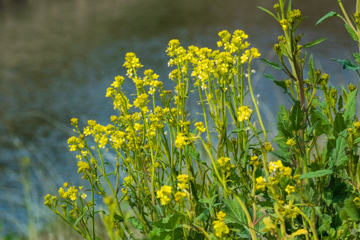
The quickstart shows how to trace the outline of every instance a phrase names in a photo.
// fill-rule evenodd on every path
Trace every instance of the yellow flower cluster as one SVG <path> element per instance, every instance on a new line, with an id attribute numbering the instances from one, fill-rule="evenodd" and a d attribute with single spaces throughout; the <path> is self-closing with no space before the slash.
<path id="1" fill-rule="evenodd" d="M 175 141 L 175 147 L 179 148 L 183 148 L 186 144 L 187 146 L 187 140 L 183 133 L 178 133 L 178 134 Z"/>
<path id="2" fill-rule="evenodd" d="M 259 166 L 260 164 L 260 162 L 258 160 L 258 156 L 252 156 L 250 159 L 250 164 L 254 166 L 255 167 Z"/>
<path id="3" fill-rule="evenodd" d="M 206 128 L 205 128 L 203 123 L 202 122 L 199 122 L 195 123 L 195 125 L 196 129 L 200 132 L 205 132 L 206 130 Z"/>
<path id="4" fill-rule="evenodd" d="M 133 180 L 134 179 L 130 176 L 128 176 L 124 178 L 124 185 L 129 186 L 130 186 Z"/>
<path id="5" fill-rule="evenodd" d="M 79 195 L 77 188 L 76 190 L 75 186 L 72 186 L 68 188 L 66 192 L 65 189 L 61 188 L 60 188 L 58 192 L 60 197 L 64 198 L 65 199 L 69 198 L 70 200 L 74 201 L 76 200 L 78 195 L 80 196 L 80 193 Z M 82 186 L 79 186 L 79 192 L 82 188 Z M 66 186 L 65 188 L 67 188 Z M 86 195 L 85 196 L 86 198 Z"/>
<path id="6" fill-rule="evenodd" d="M 270 142 L 265 142 L 264 147 L 266 151 L 271 152 L 274 150 L 274 149 L 271 144 Z"/>
<path id="7" fill-rule="evenodd" d="M 69 146 L 70 150 L 70 151 L 74 151 L 78 148 L 83 148 L 84 146 L 84 145 L 81 140 L 81 139 L 78 138 L 74 136 L 73 136 L 69 138 L 68 141 Z"/>
<path id="8" fill-rule="evenodd" d="M 287 188 L 286 186 L 285 190 L 288 194 L 292 194 L 290 193 L 295 192 L 295 187 L 293 186 L 287 185 Z"/>
<path id="9" fill-rule="evenodd" d="M 187 195 L 186 193 L 182 192 L 176 192 L 174 196 L 175 197 L 175 201 L 178 202 L 182 203 L 184 199 Z"/>
<path id="10" fill-rule="evenodd" d="M 282 160 L 279 160 L 275 162 L 270 162 L 269 165 L 269 169 L 270 173 L 279 173 L 283 175 L 283 176 L 287 176 L 290 177 L 292 173 L 292 169 L 289 167 L 284 167 L 281 161 Z"/>
<path id="11" fill-rule="evenodd" d="M 256 178 L 256 190 L 259 190 L 264 191 L 266 186 L 266 179 L 264 177 L 260 176 L 261 177 Z"/>
<path id="12" fill-rule="evenodd" d="M 238 119 L 241 123 L 242 122 L 245 120 L 249 120 L 250 118 L 250 114 L 251 116 L 252 110 L 251 111 L 250 106 L 242 106 L 240 107 L 239 108 L 237 113 L 238 117 Z"/>
<path id="13" fill-rule="evenodd" d="M 89 164 L 83 161 L 79 161 L 77 164 L 78 168 L 78 173 L 85 172 L 89 170 L 90 168 Z"/>
<path id="14" fill-rule="evenodd" d="M 171 190 L 172 190 L 170 186 L 166 186 L 166 185 L 162 187 L 160 191 L 159 189 L 157 192 L 157 198 L 160 198 L 161 205 L 165 205 L 171 201 L 172 200 L 168 197 L 171 195 Z"/>
<path id="15" fill-rule="evenodd" d="M 226 213 L 225 213 L 221 211 L 217 213 L 217 216 L 218 220 L 215 220 L 213 223 L 213 227 L 215 231 L 215 235 L 219 238 L 221 239 L 223 236 L 229 233 L 229 229 L 227 225 L 224 222 L 226 214 Z"/>
<path id="16" fill-rule="evenodd" d="M 301 19 L 302 18 L 302 14 L 300 10 L 299 9 L 295 9 L 290 11 L 289 10 L 288 17 L 290 23 L 294 23 L 296 21 Z"/>
<path id="17" fill-rule="evenodd" d="M 182 174 L 178 176 L 177 179 L 179 181 L 178 186 L 179 189 L 183 190 L 187 188 L 188 188 L 188 183 L 187 185 L 188 179 L 188 175 Z"/>
<path id="18" fill-rule="evenodd" d="M 292 147 L 297 144 L 296 143 L 292 138 L 291 140 L 291 138 L 287 140 L 286 144 Z"/>

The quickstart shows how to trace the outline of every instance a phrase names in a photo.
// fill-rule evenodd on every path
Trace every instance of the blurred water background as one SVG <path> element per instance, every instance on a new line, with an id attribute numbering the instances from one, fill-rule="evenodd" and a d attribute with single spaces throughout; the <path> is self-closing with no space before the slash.
<path id="1" fill-rule="evenodd" d="M 168 58 L 165 52 L 169 40 L 178 38 L 183 46 L 195 45 L 199 47 L 217 48 L 216 43 L 219 39 L 217 33 L 223 29 L 232 32 L 237 29 L 243 29 L 248 35 L 252 46 L 260 49 L 262 57 L 276 61 L 272 48 L 280 33 L 280 28 L 273 18 L 255 7 L 260 6 L 270 9 L 276 1 L 252 0 L 184 0 L 180 1 L 160 0 L 50 0 L 0 0 L 0 216 L 1 234 L 13 232 L 24 235 L 28 234 L 29 217 L 34 223 L 37 230 L 41 229 L 51 212 L 43 207 L 43 196 L 48 192 L 55 194 L 62 183 L 66 181 L 77 183 L 81 177 L 76 174 L 76 159 L 68 152 L 67 139 L 72 133 L 69 119 L 77 117 L 81 124 L 92 118 L 105 125 L 114 113 L 111 100 L 105 97 L 106 88 L 112 83 L 114 76 L 126 74 L 122 66 L 126 52 L 135 52 L 146 69 L 151 68 L 157 73 L 167 89 L 172 89 L 173 83 L 167 78 L 171 69 L 167 67 Z M 341 65 L 330 60 L 330 58 L 351 58 L 352 53 L 358 51 L 356 43 L 350 39 L 341 20 L 337 18 L 330 18 L 314 29 L 316 21 L 330 11 L 340 11 L 336 0 L 293 0 L 294 7 L 300 8 L 305 16 L 309 16 L 297 31 L 308 35 L 303 40 L 310 41 L 327 36 L 327 41 L 309 50 L 314 54 L 316 67 L 323 70 L 331 75 L 331 81 L 335 86 L 346 85 L 350 83 L 357 84 L 358 79 L 353 72 L 343 70 Z M 279 72 L 275 72 L 258 61 L 253 67 L 257 70 L 254 80 L 256 93 L 260 94 L 260 104 L 264 105 L 263 112 L 266 117 L 267 126 L 274 130 L 276 112 L 281 104 L 288 104 L 281 90 L 261 75 L 265 73 L 272 73 L 280 79 L 286 77 Z M 352 14 L 355 10 L 355 5 L 348 1 L 344 3 Z M 131 93 L 134 89 L 131 80 L 125 86 L 125 90 Z M 188 108 L 196 110 L 196 103 Z M 28 188 L 25 183 L 30 183 Z"/>

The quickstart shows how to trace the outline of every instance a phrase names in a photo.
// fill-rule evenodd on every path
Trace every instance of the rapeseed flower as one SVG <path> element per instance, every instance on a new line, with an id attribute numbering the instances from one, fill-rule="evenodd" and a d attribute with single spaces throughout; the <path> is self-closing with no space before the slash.
<path id="1" fill-rule="evenodd" d="M 227 225 L 223 222 L 221 221 L 217 221 L 217 220 L 213 222 L 213 227 L 215 231 L 215 235 L 219 238 L 220 238 L 224 237 L 222 236 L 229 233 L 229 229 Z"/>
<path id="2" fill-rule="evenodd" d="M 291 138 L 287 140 L 286 144 L 292 147 L 297 144 L 296 143 L 292 138 L 291 140 Z"/>
<path id="3" fill-rule="evenodd" d="M 83 161 L 79 161 L 77 164 L 78 168 L 78 173 L 83 172 L 85 172 L 89 170 L 90 168 L 89 164 Z"/>
<path id="4" fill-rule="evenodd" d="M 187 146 L 187 143 L 186 138 L 185 138 L 183 133 L 178 133 L 178 134 L 175 141 L 175 147 L 179 148 L 183 148 L 186 144 Z"/>
<path id="5" fill-rule="evenodd" d="M 287 188 L 286 186 L 285 190 L 288 194 L 292 194 L 290 193 L 295 192 L 295 187 L 293 186 L 287 185 Z"/>
<path id="6" fill-rule="evenodd" d="M 274 150 L 274 149 L 271 144 L 270 142 L 265 142 L 264 147 L 266 151 L 271 152 Z"/>
<path id="7" fill-rule="evenodd" d="M 238 117 L 238 119 L 241 123 L 242 122 L 245 120 L 249 120 L 250 118 L 250 114 L 251 116 L 252 110 L 251 111 L 250 106 L 242 106 L 240 107 L 239 108 L 237 113 Z"/>
<path id="8" fill-rule="evenodd" d="M 171 190 L 172 190 L 170 186 L 166 186 L 166 185 L 162 187 L 160 191 L 159 189 L 156 193 L 157 194 L 157 198 L 160 198 L 161 205 L 165 205 L 171 201 L 172 200 L 168 197 L 171 195 Z"/>
<path id="9" fill-rule="evenodd" d="M 174 196 L 175 197 L 175 201 L 178 202 L 183 202 L 183 199 L 188 195 L 186 193 L 180 192 L 176 192 Z"/>
<path id="10" fill-rule="evenodd" d="M 282 171 L 283 171 L 284 168 L 282 163 L 281 160 L 279 160 L 275 162 L 270 162 L 269 165 L 269 170 L 272 174 L 272 172 L 276 172 L 277 170 Z"/>

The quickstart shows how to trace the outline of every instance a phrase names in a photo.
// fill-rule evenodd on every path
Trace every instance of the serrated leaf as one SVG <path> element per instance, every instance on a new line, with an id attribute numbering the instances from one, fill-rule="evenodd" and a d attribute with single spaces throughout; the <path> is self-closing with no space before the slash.
<path id="1" fill-rule="evenodd" d="M 346 154 L 345 149 L 347 146 L 347 142 L 346 140 L 348 133 L 347 129 L 346 129 L 341 132 L 340 132 L 338 137 L 336 141 L 336 146 L 333 152 L 330 159 L 329 168 L 332 169 L 336 166 L 337 167 L 342 165 L 348 162 L 348 158 Z"/>
<path id="2" fill-rule="evenodd" d="M 139 230 L 143 230 L 144 228 L 142 223 L 141 222 L 141 221 L 134 217 L 131 218 L 127 220 L 131 223 L 132 226 Z"/>
<path id="3" fill-rule="evenodd" d="M 360 217 L 359 213 L 357 209 L 353 203 L 351 199 L 346 199 L 345 202 L 344 210 L 345 210 L 347 215 L 349 216 L 349 220 L 352 221 L 360 221 Z"/>
<path id="4" fill-rule="evenodd" d="M 259 6 L 257 6 L 257 7 L 270 15 L 276 20 L 278 20 L 278 19 L 273 13 L 266 9 Z"/>
<path id="5" fill-rule="evenodd" d="M 247 222 L 245 214 L 240 205 L 236 199 L 225 199 L 224 202 L 225 206 L 223 210 L 227 214 L 226 216 L 226 220 L 231 221 L 229 222 L 239 223 L 243 225 L 247 225 Z"/>
<path id="6" fill-rule="evenodd" d="M 290 116 L 291 124 L 291 128 L 293 131 L 297 131 L 301 128 L 301 124 L 303 119 L 303 113 L 300 105 L 300 101 L 296 101 L 292 109 Z"/>
<path id="7" fill-rule="evenodd" d="M 335 116 L 334 125 L 334 135 L 336 136 L 342 131 L 346 128 L 346 125 L 342 114 L 341 113 L 337 113 Z"/>
<path id="8" fill-rule="evenodd" d="M 346 59 L 339 59 L 331 58 L 331 60 L 336 61 L 342 64 L 343 64 L 343 69 L 347 69 L 355 71 L 359 69 L 360 69 L 360 68 L 353 64 L 350 60 Z"/>
<path id="9" fill-rule="evenodd" d="M 331 170 L 325 169 L 327 170 L 321 170 L 313 172 L 306 173 L 301 175 L 300 178 L 300 179 L 311 178 L 316 178 L 331 174 L 334 172 Z"/>
<path id="10" fill-rule="evenodd" d="M 345 120 L 347 125 L 352 122 L 352 118 L 353 119 L 355 115 L 356 105 L 356 91 L 352 91 L 347 97 L 347 100 L 345 105 L 344 108 L 345 109 L 344 114 Z"/>
<path id="11" fill-rule="evenodd" d="M 332 17 L 336 16 L 342 18 L 345 22 L 346 24 L 345 18 L 344 20 L 342 16 L 337 13 L 333 11 L 332 11 L 328 13 L 320 19 L 318 21 L 315 25 L 315 27 L 326 19 Z"/>
<path id="12" fill-rule="evenodd" d="M 172 230 L 176 228 L 178 220 L 183 216 L 180 213 L 176 212 L 175 212 L 170 216 L 168 216 L 159 220 L 155 222 L 153 222 L 153 226 L 157 227 L 161 229 L 165 229 Z"/>
<path id="13" fill-rule="evenodd" d="M 356 61 L 360 67 L 360 54 L 358 53 L 354 53 L 353 56 Z"/>
<path id="14" fill-rule="evenodd" d="M 278 64 L 274 62 L 269 61 L 265 59 L 260 59 L 261 61 L 274 68 L 275 69 L 282 70 L 283 68 Z"/>
<path id="15" fill-rule="evenodd" d="M 343 99 L 342 95 L 339 96 L 338 105 L 338 111 L 342 111 L 341 110 L 343 107 Z"/>
<path id="16" fill-rule="evenodd" d="M 304 45 L 303 48 L 309 48 L 318 44 L 326 40 L 328 38 L 323 38 L 319 39 Z"/>
<path id="17" fill-rule="evenodd" d="M 356 31 L 352 28 L 351 27 L 351 26 L 346 23 L 345 22 L 345 27 L 348 32 L 353 40 L 357 42 L 359 41 L 358 35 L 357 35 Z"/>

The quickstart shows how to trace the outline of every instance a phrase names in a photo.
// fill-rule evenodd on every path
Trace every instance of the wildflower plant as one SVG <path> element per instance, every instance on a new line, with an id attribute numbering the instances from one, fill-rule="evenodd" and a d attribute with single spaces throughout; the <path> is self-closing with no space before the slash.
<path id="1" fill-rule="evenodd" d="M 96 239 L 95 216 L 99 214 L 108 232 L 110 239 L 139 239 L 139 234 L 146 239 L 352 239 L 359 235 L 360 209 L 360 165 L 357 145 L 360 141 L 360 125 L 355 115 L 355 106 L 358 87 L 352 85 L 339 91 L 331 85 L 329 75 L 315 68 L 313 56 L 308 57 L 305 50 L 325 40 L 321 39 L 301 45 L 302 34 L 297 35 L 296 30 L 304 18 L 300 10 L 291 8 L 291 1 L 279 0 L 273 12 L 262 8 L 276 20 L 283 32 L 274 47 L 279 63 L 261 59 L 265 63 L 286 74 L 284 82 L 269 74 L 264 75 L 283 89 L 292 104 L 291 108 L 280 107 L 277 118 L 277 135 L 274 140 L 268 138 L 252 83 L 253 70 L 251 64 L 262 56 L 257 48 L 250 47 L 245 31 L 237 30 L 232 34 L 227 31 L 219 32 L 220 39 L 217 44 L 221 51 L 191 46 L 185 49 L 178 40 L 171 40 L 166 51 L 170 58 L 168 65 L 174 69 L 168 75 L 175 85 L 174 91 L 164 89 L 160 77 L 152 70 L 142 70 L 143 66 L 134 53 L 127 53 L 125 58 L 126 78 L 118 75 L 107 91 L 105 96 L 112 99 L 116 114 L 110 117 L 111 124 L 102 125 L 90 119 L 85 127 L 80 127 L 77 119 L 70 120 L 77 135 L 68 139 L 70 151 L 78 151 L 78 171 L 89 184 L 88 197 L 81 187 L 70 186 L 67 182 L 59 190 L 59 196 L 46 195 L 45 205 L 67 222 L 86 239 Z M 196 115 L 190 112 L 188 103 L 195 93 L 202 111 Z M 128 96 L 122 87 L 125 81 L 132 81 L 136 89 L 136 95 Z M 359 67 L 343 60 L 344 68 L 358 71 Z M 104 158 L 109 152 L 113 155 L 113 159 Z M 245 99 L 251 100 L 252 106 L 245 104 Z M 345 20 L 350 27 L 350 20 L 346 16 Z M 270 160 L 270 155 L 275 156 L 277 160 Z M 356 61 L 360 64 L 359 58 L 354 54 Z M 357 24 L 357 17 L 356 13 L 353 20 Z"/>

